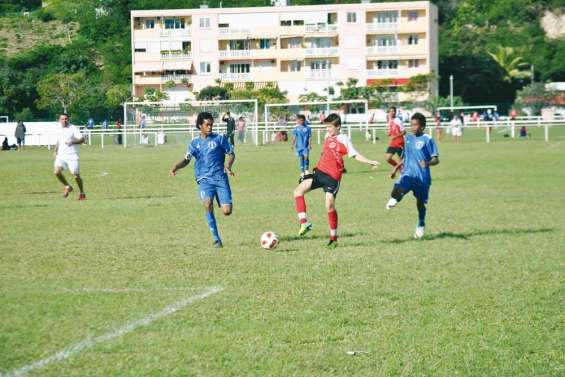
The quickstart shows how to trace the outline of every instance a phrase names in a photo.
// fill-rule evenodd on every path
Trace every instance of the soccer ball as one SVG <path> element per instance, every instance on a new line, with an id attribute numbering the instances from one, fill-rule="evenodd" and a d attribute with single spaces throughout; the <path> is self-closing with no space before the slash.
<path id="1" fill-rule="evenodd" d="M 267 231 L 261 235 L 260 241 L 261 247 L 267 250 L 274 250 L 277 246 L 279 242 L 277 235 L 272 231 Z"/>

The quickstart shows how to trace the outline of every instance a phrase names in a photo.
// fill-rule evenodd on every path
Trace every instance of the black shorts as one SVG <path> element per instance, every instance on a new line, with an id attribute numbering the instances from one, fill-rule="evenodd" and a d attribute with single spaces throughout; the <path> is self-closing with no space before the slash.
<path id="1" fill-rule="evenodd" d="M 17 140 L 17 144 L 20 145 L 21 145 L 25 143 L 25 138 L 16 138 Z"/>
<path id="2" fill-rule="evenodd" d="M 313 180 L 311 186 L 311 191 L 322 187 L 324 192 L 333 194 L 334 197 L 336 197 L 340 186 L 340 182 L 331 177 L 325 173 L 321 171 L 316 169 L 313 174 Z"/>
<path id="3" fill-rule="evenodd" d="M 387 153 L 389 153 L 393 155 L 396 153 L 399 157 L 402 157 L 403 153 L 403 148 L 399 147 L 394 147 L 388 146 L 386 152 Z"/>

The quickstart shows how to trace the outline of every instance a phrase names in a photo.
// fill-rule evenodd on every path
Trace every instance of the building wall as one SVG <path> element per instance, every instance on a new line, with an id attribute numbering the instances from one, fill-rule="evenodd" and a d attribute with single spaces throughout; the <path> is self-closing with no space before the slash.
<path id="1" fill-rule="evenodd" d="M 338 91 L 337 82 L 345 82 L 350 78 L 356 78 L 361 86 L 388 79 L 400 86 L 415 74 L 437 72 L 438 67 L 437 24 L 437 7 L 427 1 L 361 4 L 337 4 L 318 6 L 300 6 L 131 11 L 132 35 L 132 60 L 133 94 L 139 98 L 145 87 L 154 87 L 171 93 L 171 102 L 193 97 L 192 93 L 214 84 L 217 79 L 242 85 L 249 80 L 261 85 L 271 81 L 288 92 L 291 99 L 297 99 L 299 95 L 312 91 L 326 96 L 329 85 Z M 249 50 L 231 50 L 229 41 L 238 40 L 249 41 Z M 184 29 L 165 29 L 165 21 L 174 18 L 184 21 Z M 260 39 L 270 39 L 271 49 L 260 49 Z M 380 46 L 385 38 L 397 41 L 395 46 Z M 301 72 L 292 72 L 290 67 L 297 64 L 292 62 L 301 62 Z M 390 25 L 388 15 L 390 11 L 399 22 Z M 355 22 L 348 22 L 348 13 L 355 13 Z M 296 41 L 300 48 L 287 48 L 292 41 Z M 152 20 L 155 27 L 146 29 L 146 22 Z M 419 19 L 409 21 L 416 11 Z M 417 37 L 418 45 L 408 44 Z M 328 26 L 328 17 L 335 23 Z M 330 70 L 324 61 L 331 62 Z M 320 43 L 322 47 L 316 48 L 315 43 Z M 375 25 L 376 20 L 385 21 Z M 311 70 L 311 64 L 318 69 Z M 211 72 L 204 72 L 208 66 Z M 230 68 L 230 64 L 240 64 Z"/>

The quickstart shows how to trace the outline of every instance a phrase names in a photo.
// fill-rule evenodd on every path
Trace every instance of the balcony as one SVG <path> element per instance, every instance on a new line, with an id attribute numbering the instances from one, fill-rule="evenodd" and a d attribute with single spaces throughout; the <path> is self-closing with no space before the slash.
<path id="1" fill-rule="evenodd" d="M 367 73 L 369 78 L 395 78 L 398 74 L 398 69 L 371 69 L 373 70 L 368 70 Z"/>
<path id="2" fill-rule="evenodd" d="M 185 74 L 178 74 L 176 75 L 165 75 L 161 76 L 161 83 L 163 83 L 163 84 L 168 82 L 181 83 L 184 81 L 190 82 L 191 80 L 191 75 Z"/>
<path id="3" fill-rule="evenodd" d="M 307 78 L 312 79 L 328 79 L 336 76 L 336 72 L 334 70 L 330 69 L 316 69 L 312 70 L 312 68 L 307 74 Z"/>
<path id="4" fill-rule="evenodd" d="M 399 26 L 399 22 L 374 22 L 372 23 L 368 23 L 366 24 L 368 32 L 369 31 L 394 31 L 398 30 Z"/>
<path id="5" fill-rule="evenodd" d="M 220 28 L 219 29 L 220 37 L 232 36 L 233 35 L 238 35 L 238 36 L 251 34 L 252 30 L 249 28 L 236 28 L 222 27 Z"/>
<path id="6" fill-rule="evenodd" d="M 392 45 L 390 46 L 368 46 L 366 50 L 367 55 L 374 55 L 393 54 L 398 53 L 399 49 L 397 45 Z"/>
<path id="7" fill-rule="evenodd" d="M 251 56 L 251 50 L 220 50 L 219 52 L 220 58 L 247 58 Z"/>
<path id="8" fill-rule="evenodd" d="M 323 57 L 334 56 L 338 55 L 338 47 L 328 47 L 324 48 L 306 48 L 304 53 L 305 57 Z"/>
<path id="9" fill-rule="evenodd" d="M 162 29 L 160 32 L 160 36 L 163 37 L 175 37 L 186 36 L 190 36 L 191 34 L 190 28 L 186 28 L 182 29 Z"/>
<path id="10" fill-rule="evenodd" d="M 224 81 L 248 81 L 252 78 L 250 73 L 237 73 L 225 72 L 221 72 L 220 75 L 220 79 Z"/>
<path id="11" fill-rule="evenodd" d="M 334 24 L 306 24 L 305 27 L 305 33 L 333 33 L 337 32 L 338 27 Z"/>
<path id="12" fill-rule="evenodd" d="M 162 51 L 161 54 L 161 59 L 168 60 L 168 59 L 173 60 L 191 59 L 192 57 L 192 52 L 188 51 L 184 52 L 168 52 Z"/>

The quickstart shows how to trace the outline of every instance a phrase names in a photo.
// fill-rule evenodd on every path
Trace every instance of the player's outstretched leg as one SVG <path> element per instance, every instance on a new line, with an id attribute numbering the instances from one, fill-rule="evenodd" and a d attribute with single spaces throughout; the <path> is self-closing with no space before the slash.
<path id="1" fill-rule="evenodd" d="M 56 167 L 54 173 L 57 178 L 64 186 L 64 190 L 63 197 L 67 198 L 72 190 L 73 190 L 72 186 L 69 185 L 68 182 L 62 173 L 62 169 L 60 167 Z"/>
<path id="2" fill-rule="evenodd" d="M 385 207 L 388 211 L 389 210 L 396 206 L 402 199 L 405 194 L 406 193 L 404 189 L 397 184 L 395 184 L 391 193 L 391 196 Z"/>
<path id="3" fill-rule="evenodd" d="M 328 212 L 328 219 L 330 231 L 330 239 L 327 245 L 327 249 L 335 249 L 337 246 L 337 240 L 338 216 L 337 212 L 335 208 L 335 196 L 331 193 L 326 193 L 326 201 L 325 199 L 326 204 L 326 208 Z"/>
<path id="4" fill-rule="evenodd" d="M 295 188 L 294 193 L 295 203 L 297 215 L 300 223 L 299 236 L 303 236 L 312 229 L 312 223 L 308 222 L 307 217 L 306 209 L 306 205 L 304 195 L 306 192 L 310 191 L 313 179 L 309 178 L 304 180 Z"/>
<path id="5" fill-rule="evenodd" d="M 213 203 L 212 199 L 207 199 L 202 203 L 204 204 L 206 220 L 211 233 L 212 237 L 214 241 L 214 246 L 220 249 L 223 245 L 218 231 L 216 220 L 213 211 Z"/>
<path id="6" fill-rule="evenodd" d="M 86 200 L 86 195 L 84 191 L 83 182 L 82 178 L 81 178 L 80 174 L 74 174 L 75 180 L 80 191 L 79 198 L 78 200 Z"/>
<path id="7" fill-rule="evenodd" d="M 414 238 L 419 239 L 423 237 L 425 232 L 425 227 L 426 207 L 424 201 L 420 200 L 417 200 L 418 218 L 418 226 L 417 226 L 414 234 Z"/>

